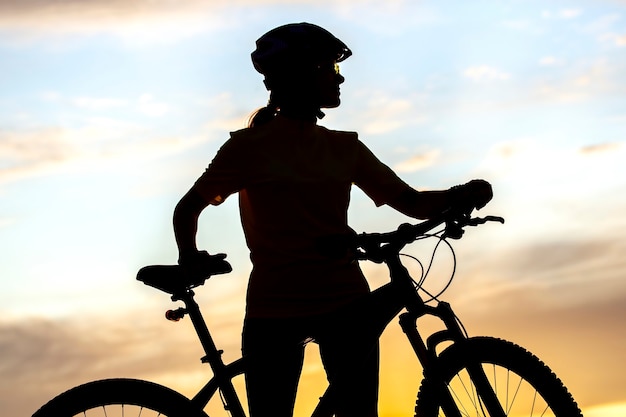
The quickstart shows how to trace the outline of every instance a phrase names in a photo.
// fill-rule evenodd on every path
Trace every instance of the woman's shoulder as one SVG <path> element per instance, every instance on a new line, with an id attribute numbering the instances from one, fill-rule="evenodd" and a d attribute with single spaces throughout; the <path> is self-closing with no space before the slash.
<path id="1" fill-rule="evenodd" d="M 360 142 L 357 131 L 330 129 L 324 126 L 312 124 L 308 126 L 300 126 L 291 121 L 276 117 L 274 120 L 258 126 L 244 128 L 230 132 L 230 137 L 229 142 L 234 142 L 233 144 L 247 145 L 250 146 L 254 143 L 261 143 L 265 146 L 272 142 L 280 142 L 286 140 L 292 140 L 294 136 L 302 135 L 307 136 L 312 133 L 319 138 L 324 138 L 337 144 L 338 142 L 345 146 L 359 146 Z"/>
<path id="2" fill-rule="evenodd" d="M 333 139 L 341 139 L 345 141 L 358 142 L 358 133 L 355 131 L 340 130 L 332 129 L 322 126 L 318 126 L 319 131 L 325 136 L 329 137 Z"/>

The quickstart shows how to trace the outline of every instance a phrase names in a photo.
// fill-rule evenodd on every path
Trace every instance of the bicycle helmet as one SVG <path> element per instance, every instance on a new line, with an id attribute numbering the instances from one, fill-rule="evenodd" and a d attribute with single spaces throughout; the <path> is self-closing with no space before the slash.
<path id="1" fill-rule="evenodd" d="M 348 58 L 353 52 L 342 42 L 325 29 L 313 24 L 303 22 L 284 25 L 271 30 L 259 38 L 256 42 L 256 50 L 252 52 L 251 57 L 255 69 L 266 77 L 285 73 L 294 69 L 313 68 L 324 60 L 332 60 L 336 62 L 340 62 Z"/>

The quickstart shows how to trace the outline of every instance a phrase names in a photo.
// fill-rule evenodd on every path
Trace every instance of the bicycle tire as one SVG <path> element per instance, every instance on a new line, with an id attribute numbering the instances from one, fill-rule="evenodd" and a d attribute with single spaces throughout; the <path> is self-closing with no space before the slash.
<path id="1" fill-rule="evenodd" d="M 448 393 L 441 391 L 446 388 L 455 402 L 454 411 L 456 415 L 468 417 L 489 415 L 482 401 L 477 399 L 474 383 L 470 379 L 466 369 L 474 364 L 480 364 L 488 379 L 506 416 L 524 415 L 528 417 L 540 416 L 571 417 L 582 417 L 581 411 L 570 393 L 558 377 L 537 357 L 520 346 L 504 340 L 488 337 L 476 337 L 467 339 L 464 343 L 451 345 L 438 356 L 436 369 L 438 373 L 436 378 L 425 377 L 418 392 L 415 409 L 415 417 L 433 417 L 445 414 L 441 408 L 441 398 Z"/>
<path id="2" fill-rule="evenodd" d="M 90 417 L 101 416 L 137 416 L 148 417 L 152 416 L 173 417 L 207 417 L 203 410 L 197 409 L 190 400 L 181 394 L 169 388 L 147 381 L 132 379 L 108 379 L 90 382 L 73 388 L 59 395 L 51 400 L 34 413 L 32 417 L 72 417 L 77 415 Z"/>

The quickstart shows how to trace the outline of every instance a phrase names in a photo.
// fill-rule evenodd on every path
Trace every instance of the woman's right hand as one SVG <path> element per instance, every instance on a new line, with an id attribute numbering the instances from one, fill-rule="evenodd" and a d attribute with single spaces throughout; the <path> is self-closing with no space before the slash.
<path id="1" fill-rule="evenodd" d="M 493 192 L 492 187 L 490 183 L 484 180 L 480 179 L 476 179 L 467 183 L 469 197 L 468 199 L 472 201 L 472 203 L 477 210 L 481 209 L 489 203 L 493 197 Z"/>
<path id="2" fill-rule="evenodd" d="M 207 251 L 191 250 L 186 251 L 181 251 L 179 254 L 178 264 L 187 269 L 194 274 L 210 274 L 210 275 L 227 273 L 232 271 L 232 267 L 225 259 L 227 255 L 222 253 L 213 255 L 210 255 Z"/>
<path id="3" fill-rule="evenodd" d="M 486 206 L 493 197 L 493 191 L 490 183 L 481 179 L 474 179 L 465 184 L 453 187 L 448 192 L 450 193 L 452 210 L 460 210 L 469 214 L 474 208 L 478 210 Z"/>

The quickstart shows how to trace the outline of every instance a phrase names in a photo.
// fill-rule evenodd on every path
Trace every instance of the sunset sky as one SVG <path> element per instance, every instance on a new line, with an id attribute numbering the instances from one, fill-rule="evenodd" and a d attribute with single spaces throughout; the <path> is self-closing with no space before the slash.
<path id="1" fill-rule="evenodd" d="M 0 416 L 28 416 L 54 395 L 88 380 L 118 376 L 148 379 L 192 395 L 211 376 L 188 320 L 173 325 L 161 317 L 172 305 L 168 297 L 135 281 L 136 270 L 145 265 L 175 263 L 177 256 L 170 220 L 174 205 L 206 167 L 229 132 L 242 128 L 251 112 L 265 104 L 268 94 L 248 58 L 259 35 L 283 23 L 309 21 L 329 29 L 353 50 L 354 55 L 342 64 L 342 104 L 319 123 L 330 128 L 356 131 L 373 152 L 416 189 L 442 189 L 480 177 L 493 183 L 495 200 L 479 214 L 503 215 L 507 223 L 485 225 L 454 244 L 458 261 L 456 280 L 443 298 L 452 303 L 471 335 L 491 335 L 515 341 L 537 354 L 562 378 L 588 417 L 626 416 L 626 152 L 626 0 L 521 1 L 311 0 L 193 0 L 177 2 L 162 0 L 0 0 L 0 319 Z M 249 261 L 239 222 L 236 196 L 221 206 L 208 208 L 200 220 L 199 246 L 211 252 L 226 252 L 235 269 L 230 275 L 215 277 L 197 291 L 204 314 L 227 361 L 238 357 Z M 421 372 L 394 322 L 382 339 L 381 417 L 411 416 Z M 386 207 L 378 208 L 359 190 L 354 188 L 349 216 L 352 227 L 358 231 L 390 231 L 407 219 Z M 306 417 L 324 388 L 323 371 L 311 345 L 295 417 Z M 443 255 L 429 286 L 438 289 L 451 265 Z M 385 282 L 384 269 L 364 264 L 373 288 Z"/>

